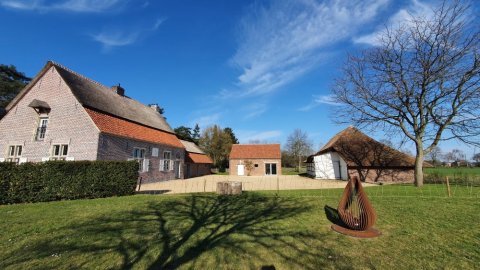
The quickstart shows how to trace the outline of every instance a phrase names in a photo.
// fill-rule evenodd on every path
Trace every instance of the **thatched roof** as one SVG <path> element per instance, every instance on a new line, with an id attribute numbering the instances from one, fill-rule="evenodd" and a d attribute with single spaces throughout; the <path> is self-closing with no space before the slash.
<path id="1" fill-rule="evenodd" d="M 180 141 L 184 146 L 187 152 L 201 154 L 206 154 L 194 143 L 189 141 L 181 140 Z"/>
<path id="2" fill-rule="evenodd" d="M 307 162 L 313 162 L 313 157 L 315 156 L 324 154 L 328 152 L 336 152 L 343 158 L 349 167 L 403 167 L 409 167 L 413 168 L 415 164 L 415 157 L 408 155 L 375 140 L 353 127 L 350 127 L 337 134 L 318 152 L 307 159 Z"/>
<path id="3" fill-rule="evenodd" d="M 103 85 L 73 71 L 59 64 L 49 60 L 42 69 L 20 93 L 10 103 L 6 108 L 8 112 L 31 88 L 52 66 L 56 69 L 78 100 L 84 107 L 93 109 L 104 112 L 108 114 L 150 127 L 168 132 L 174 134 L 173 130 L 166 121 L 164 117 L 155 110 L 145 105 L 126 96 L 118 94 L 110 88 Z"/>

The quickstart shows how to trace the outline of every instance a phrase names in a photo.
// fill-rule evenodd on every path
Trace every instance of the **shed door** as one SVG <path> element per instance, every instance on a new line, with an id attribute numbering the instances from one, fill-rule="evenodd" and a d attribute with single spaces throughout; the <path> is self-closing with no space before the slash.
<path id="1" fill-rule="evenodd" d="M 244 174 L 244 165 L 237 165 L 237 172 L 239 176 L 243 176 Z"/>

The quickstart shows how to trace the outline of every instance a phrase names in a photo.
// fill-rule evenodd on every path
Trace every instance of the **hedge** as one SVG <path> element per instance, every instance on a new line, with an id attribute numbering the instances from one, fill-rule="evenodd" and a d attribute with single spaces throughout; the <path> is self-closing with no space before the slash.
<path id="1" fill-rule="evenodd" d="M 20 165 L 16 165 L 11 163 L 0 163 L 0 204 L 5 204 L 31 202 L 44 202 L 49 201 L 99 198 L 134 194 L 137 183 L 138 175 L 138 163 L 133 161 L 49 161 L 42 163 L 25 163 Z"/>

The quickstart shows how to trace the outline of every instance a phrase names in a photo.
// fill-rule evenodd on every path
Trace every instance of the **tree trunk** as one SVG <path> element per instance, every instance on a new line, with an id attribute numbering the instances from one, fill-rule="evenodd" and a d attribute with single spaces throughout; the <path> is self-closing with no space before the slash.
<path id="1" fill-rule="evenodd" d="M 423 163 L 424 159 L 423 144 L 421 143 L 417 143 L 416 146 L 415 171 L 414 170 L 415 177 L 415 184 L 418 188 L 423 186 Z"/>

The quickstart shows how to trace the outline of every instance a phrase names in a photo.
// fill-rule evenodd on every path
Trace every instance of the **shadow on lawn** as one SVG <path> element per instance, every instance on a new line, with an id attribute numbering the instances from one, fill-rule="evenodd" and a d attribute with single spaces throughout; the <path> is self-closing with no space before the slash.
<path id="1" fill-rule="evenodd" d="M 245 194 L 241 196 L 205 196 L 195 195 L 179 198 L 169 198 L 148 203 L 144 209 L 135 211 L 113 212 L 107 216 L 94 218 L 82 224 L 73 224 L 69 227 L 61 229 L 55 237 L 38 242 L 20 250 L 13 250 L 12 254 L 22 251 L 22 256 L 7 264 L 11 266 L 32 260 L 45 259 L 56 253 L 67 256 L 83 258 L 84 262 L 72 262 L 74 267 L 85 266 L 104 255 L 116 264 L 108 267 L 122 269 L 135 267 L 153 269 L 174 269 L 189 263 L 189 267 L 196 269 L 203 269 L 231 263 L 247 268 L 259 268 L 259 264 L 271 264 L 263 258 L 267 254 L 273 260 L 292 266 L 299 266 L 304 269 L 315 269 L 329 262 L 322 259 L 334 253 L 325 247 L 318 249 L 312 248 L 311 243 L 322 237 L 320 233 L 295 227 L 295 217 L 312 209 L 303 203 L 291 198 L 271 197 L 263 197 L 252 194 Z M 288 218 L 287 225 L 281 223 Z M 61 264 L 64 268 L 70 266 Z M 94 256 L 88 261 L 89 256 Z"/>

